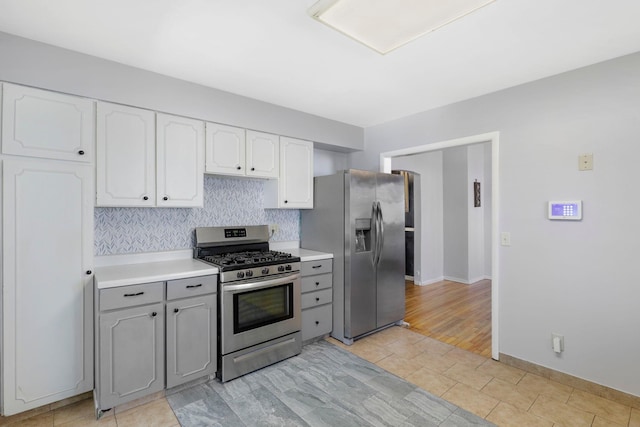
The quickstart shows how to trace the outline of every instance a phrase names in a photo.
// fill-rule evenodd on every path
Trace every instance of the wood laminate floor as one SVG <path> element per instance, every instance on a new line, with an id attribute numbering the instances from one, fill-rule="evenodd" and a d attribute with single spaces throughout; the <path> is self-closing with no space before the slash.
<path id="1" fill-rule="evenodd" d="M 470 285 L 447 280 L 426 286 L 418 286 L 406 280 L 406 310 L 405 321 L 410 324 L 410 329 L 421 334 L 486 357 L 491 357 L 491 280 L 483 280 Z"/>

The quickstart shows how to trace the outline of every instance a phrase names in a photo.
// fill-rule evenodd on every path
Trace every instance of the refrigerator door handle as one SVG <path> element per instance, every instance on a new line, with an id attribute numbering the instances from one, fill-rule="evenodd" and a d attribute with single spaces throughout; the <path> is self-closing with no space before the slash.
<path id="1" fill-rule="evenodd" d="M 377 206 L 375 200 L 372 205 L 372 212 L 371 219 L 373 223 L 372 226 L 374 230 L 374 240 L 371 248 L 372 258 L 372 263 L 375 268 L 377 263 L 378 251 L 378 231 L 377 210 Z"/>
<path id="2" fill-rule="evenodd" d="M 384 222 L 382 209 L 380 203 L 381 202 L 376 202 L 377 204 L 379 231 L 380 229 L 378 241 L 379 239 L 378 256 L 377 264 L 379 265 L 381 259 L 383 247 L 384 247 Z"/>

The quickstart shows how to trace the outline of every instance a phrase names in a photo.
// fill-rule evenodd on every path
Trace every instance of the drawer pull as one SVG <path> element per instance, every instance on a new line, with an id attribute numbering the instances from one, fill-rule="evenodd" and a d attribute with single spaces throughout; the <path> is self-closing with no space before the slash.
<path id="1" fill-rule="evenodd" d="M 157 311 L 156 313 L 155 311 L 151 313 L 151 317 L 153 317 L 157 316 Z"/>
<path id="2" fill-rule="evenodd" d="M 318 286 L 319 286 L 320 282 L 315 282 L 315 285 Z"/>
<path id="3" fill-rule="evenodd" d="M 321 299 L 319 297 L 316 297 L 316 302 L 317 302 Z"/>
<path id="4" fill-rule="evenodd" d="M 193 288 L 197 288 L 202 286 L 202 284 L 199 284 L 195 285 L 187 285 L 186 288 L 188 289 Z"/>
<path id="5" fill-rule="evenodd" d="M 145 293 L 142 291 L 137 293 L 124 294 L 124 297 L 132 297 L 142 295 Z"/>
<path id="6" fill-rule="evenodd" d="M 320 265 L 315 265 L 311 267 L 314 269 L 320 268 L 322 267 L 321 263 Z"/>
<path id="7" fill-rule="evenodd" d="M 315 321 L 315 324 L 318 325 L 319 325 L 319 321 Z"/>
<path id="8" fill-rule="evenodd" d="M 174 308 L 174 313 L 178 313 L 179 312 L 179 308 Z"/>

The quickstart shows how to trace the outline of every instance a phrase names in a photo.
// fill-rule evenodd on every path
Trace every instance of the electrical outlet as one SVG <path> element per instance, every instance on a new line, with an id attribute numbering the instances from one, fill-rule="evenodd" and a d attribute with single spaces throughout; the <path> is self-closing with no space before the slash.
<path id="1" fill-rule="evenodd" d="M 270 224 L 269 227 L 269 235 L 272 236 L 279 231 L 279 225 L 277 224 Z"/>
<path id="2" fill-rule="evenodd" d="M 552 332 L 552 337 L 551 344 L 553 351 L 559 354 L 564 351 L 564 336 L 559 334 L 553 333 Z"/>
<path id="3" fill-rule="evenodd" d="M 500 237 L 500 241 L 502 246 L 511 246 L 511 236 L 510 232 L 501 232 Z"/>

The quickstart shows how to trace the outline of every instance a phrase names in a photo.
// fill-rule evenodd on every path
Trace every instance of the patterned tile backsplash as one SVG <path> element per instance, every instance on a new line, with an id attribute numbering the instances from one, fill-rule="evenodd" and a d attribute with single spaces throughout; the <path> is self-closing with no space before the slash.
<path id="1" fill-rule="evenodd" d="M 194 246 L 194 227 L 203 226 L 279 224 L 279 230 L 270 241 L 299 241 L 300 214 L 298 210 L 276 210 L 263 208 L 264 180 L 233 178 L 205 175 L 204 184 L 204 208 L 95 208 L 95 255 L 100 256 L 105 255 L 189 249 Z"/>

